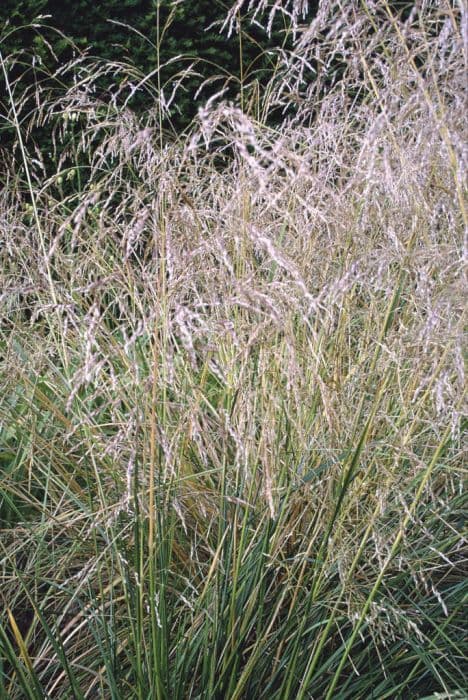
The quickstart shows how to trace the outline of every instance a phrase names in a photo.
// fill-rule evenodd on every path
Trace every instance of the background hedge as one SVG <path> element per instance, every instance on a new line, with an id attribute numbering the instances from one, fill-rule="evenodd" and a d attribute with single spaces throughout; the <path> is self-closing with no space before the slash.
<path id="1" fill-rule="evenodd" d="M 45 71 L 51 71 L 58 62 L 65 62 L 73 56 L 72 44 L 64 37 L 69 37 L 79 50 L 85 50 L 94 56 L 112 61 L 127 61 L 146 74 L 157 67 L 157 10 L 155 0 L 76 0 L 72 3 L 64 3 L 60 0 L 4 0 L 0 5 L 1 49 L 4 57 L 10 57 L 9 68 L 12 79 L 22 74 L 22 80 L 17 89 L 33 81 L 32 55 L 36 69 L 39 60 Z M 227 31 L 219 32 L 231 3 L 220 0 L 187 0 L 177 3 L 172 0 L 160 0 L 159 10 L 161 30 L 167 27 L 160 45 L 160 63 L 164 64 L 178 56 L 184 56 L 180 61 L 172 63 L 163 70 L 161 76 L 163 83 L 170 80 L 180 70 L 192 63 L 197 74 L 184 81 L 184 89 L 178 93 L 177 103 L 171 111 L 171 123 L 178 130 L 188 125 L 201 103 L 207 100 L 208 88 L 195 98 L 198 89 L 204 80 L 218 76 L 231 76 L 226 95 L 233 97 L 238 91 L 241 72 L 239 35 L 234 33 L 228 38 Z M 261 85 L 271 69 L 271 58 L 266 53 L 270 48 L 290 44 L 284 20 L 278 13 L 271 37 L 260 26 L 251 24 L 247 15 L 242 18 L 242 69 L 246 80 L 255 77 Z M 146 106 L 144 95 L 137 95 L 134 104 L 137 108 Z M 309 16 L 313 18 L 318 2 L 310 2 Z M 221 81 L 210 82 L 212 91 L 221 89 Z M 7 108 L 5 91 L 2 91 L 2 112 Z M 109 20 L 129 25 L 135 31 Z M 38 21 L 38 15 L 52 15 Z M 40 28 L 31 26 L 36 21 Z"/>
<path id="2" fill-rule="evenodd" d="M 219 31 L 234 0 L 90 0 L 77 0 L 65 3 L 61 0 L 3 0 L 0 4 L 0 48 L 8 69 L 9 79 L 15 83 L 15 100 L 19 98 L 25 87 L 33 85 L 39 79 L 45 80 L 61 64 L 65 63 L 82 51 L 102 59 L 127 62 L 143 74 L 153 71 L 158 64 L 157 48 L 157 4 L 159 8 L 160 32 L 164 29 L 159 52 L 159 64 L 163 65 L 178 56 L 184 57 L 171 63 L 161 70 L 161 81 L 169 94 L 179 71 L 193 64 L 194 74 L 184 79 L 183 88 L 179 89 L 165 126 L 175 135 L 189 124 L 199 108 L 213 92 L 226 88 L 225 97 L 234 99 L 238 92 L 242 73 L 246 82 L 256 81 L 260 90 L 270 74 L 275 61 L 269 50 L 279 46 L 291 48 L 291 36 L 283 16 L 277 12 L 270 36 L 258 23 L 251 23 L 249 13 L 244 11 L 241 18 L 242 68 L 240 62 L 240 33 Z M 0 138 L 4 146 L 14 137 L 13 129 L 3 117 L 8 114 L 9 102 L 3 76 L 0 71 Z M 137 111 L 150 106 L 148 92 L 140 91 L 135 94 L 131 104 Z M 394 0 L 391 5 L 394 10 L 407 12 L 415 4 L 406 0 Z M 35 137 L 45 151 L 49 150 L 50 134 L 38 131 Z M 304 22 L 312 21 L 320 0 L 310 0 L 308 14 Z M 210 78 L 204 89 L 198 89 Z M 104 80 L 102 90 L 107 87 Z"/>

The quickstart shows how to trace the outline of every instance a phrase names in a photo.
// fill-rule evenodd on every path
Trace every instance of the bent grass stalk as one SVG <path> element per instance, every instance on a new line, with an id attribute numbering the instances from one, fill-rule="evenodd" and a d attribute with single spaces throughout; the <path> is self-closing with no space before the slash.
<path id="1" fill-rule="evenodd" d="M 366 600 L 359 618 L 354 627 L 341 658 L 326 695 L 326 700 L 330 700 L 333 696 L 336 687 L 341 673 L 347 660 L 351 649 L 367 614 L 379 590 L 389 565 L 395 556 L 398 550 L 405 533 L 408 525 L 414 514 L 426 486 L 434 468 L 450 436 L 450 425 L 445 431 L 441 441 L 435 451 L 432 459 L 424 472 L 421 482 L 409 509 L 401 524 L 392 546 L 389 554 L 383 565 L 371 591 Z"/>

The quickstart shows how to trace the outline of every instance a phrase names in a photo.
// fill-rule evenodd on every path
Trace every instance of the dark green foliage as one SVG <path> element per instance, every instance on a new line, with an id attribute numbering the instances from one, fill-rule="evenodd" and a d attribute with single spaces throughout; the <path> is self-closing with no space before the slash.
<path id="1" fill-rule="evenodd" d="M 50 78 L 56 69 L 84 53 L 88 56 L 127 65 L 129 70 L 113 71 L 96 83 L 106 102 L 109 88 L 123 84 L 130 70 L 134 79 L 129 81 L 135 86 L 143 76 L 150 74 L 151 78 L 133 94 L 129 104 L 138 112 L 151 108 L 160 89 L 167 103 L 177 86 L 176 96 L 164 114 L 163 125 L 167 133 L 175 136 L 188 126 L 200 107 L 213 94 L 222 91 L 225 99 L 241 101 L 244 108 L 251 110 L 276 67 L 275 48 L 292 49 L 292 36 L 284 15 L 276 13 L 270 36 L 258 22 L 251 23 L 252 12 L 243 11 L 235 31 L 229 36 L 226 28 L 221 32 L 227 13 L 234 3 L 229 0 L 137 0 L 78 0 L 68 3 L 57 0 L 3 0 L 0 4 L 0 48 L 8 73 L 9 80 L 14 86 L 14 100 L 20 102 L 25 89 L 30 89 L 32 97 L 22 105 L 22 116 L 26 121 L 37 105 L 38 91 L 42 93 L 39 99 L 43 105 L 45 92 L 49 89 L 62 90 L 73 81 L 73 70 L 60 77 L 60 84 Z M 0 145 L 7 146 L 14 141 L 14 128 L 5 118 L 11 107 L 4 82 L 4 76 L 0 70 Z M 53 150 L 50 124 L 46 129 L 33 130 L 32 135 L 46 161 Z M 390 4 L 393 11 L 407 16 L 414 3 L 407 0 L 396 0 Z M 334 83 L 343 67 L 331 66 L 325 84 Z M 311 0 L 305 23 L 311 22 L 319 5 L 318 0 Z M 268 119 L 271 125 L 284 119 L 285 112 L 270 111 Z M 308 69 L 304 74 L 304 82 L 312 81 L 316 75 Z"/>
<path id="2" fill-rule="evenodd" d="M 214 92 L 226 87 L 226 97 L 234 99 L 239 92 L 241 76 L 246 83 L 255 78 L 261 85 L 271 73 L 272 59 L 266 52 L 274 47 L 290 45 L 288 30 L 279 14 L 270 37 L 263 28 L 251 24 L 247 15 L 241 18 L 242 48 L 242 66 L 239 36 L 235 31 L 230 37 L 220 31 L 231 3 L 215 0 L 191 0 L 176 4 L 171 0 L 161 0 L 159 6 L 152 0 L 104 0 L 98 3 L 88 0 L 66 3 L 55 0 L 5 0 L 0 7 L 1 50 L 4 57 L 9 56 L 9 70 L 13 79 L 22 74 L 21 87 L 32 83 L 39 61 L 47 74 L 82 50 L 105 60 L 128 62 L 144 74 L 154 71 L 158 65 L 162 66 L 160 78 L 166 97 L 172 93 L 174 78 L 182 70 L 193 64 L 194 73 L 185 81 L 170 115 L 170 123 L 177 131 L 185 127 L 196 113 L 198 107 Z M 148 106 L 148 93 L 135 95 L 134 106 L 141 109 Z M 209 78 L 209 85 L 197 95 L 198 88 Z M 316 3 L 311 3 L 310 16 L 314 14 Z M 36 70 L 32 72 L 31 65 L 33 55 Z M 1 110 L 5 113 L 6 105 L 2 99 Z M 51 16 L 37 20 L 38 14 Z M 31 26 L 33 22 L 41 26 L 36 28 Z M 157 83 L 156 74 L 152 82 Z"/>

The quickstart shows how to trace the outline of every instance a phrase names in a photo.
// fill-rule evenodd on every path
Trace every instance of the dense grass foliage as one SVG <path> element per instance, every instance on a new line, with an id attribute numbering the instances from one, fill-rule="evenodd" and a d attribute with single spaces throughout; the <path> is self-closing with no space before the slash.
<path id="1" fill-rule="evenodd" d="M 39 100 L 31 115 L 10 92 L 9 115 L 16 132 L 18 158 L 4 156 L 5 175 L 0 208 L 0 578 L 0 697 L 11 700 L 49 698 L 274 700 L 465 697 L 463 607 L 466 603 L 463 468 L 466 183 L 465 46 L 462 35 L 468 19 L 462 3 L 421 3 L 409 16 L 396 15 L 385 0 L 322 3 L 315 21 L 297 33 L 293 52 L 278 52 L 276 67 L 264 91 L 241 94 L 236 104 L 213 98 L 182 137 L 168 142 L 161 129 L 165 103 L 156 89 L 151 110 L 137 116 L 121 96 L 100 100 L 92 86 L 110 66 L 75 61 L 76 84 L 51 102 Z M 30 125 L 58 119 L 62 124 L 54 133 L 61 155 L 52 174 L 28 141 Z M 268 113 L 289 108 L 296 107 L 276 130 L 268 126 Z M 287 5 L 293 22 L 300 21 L 301 1 Z M 268 4 L 260 2 L 257 20 L 269 23 Z M 314 80 L 304 79 L 312 65 L 321 67 Z"/>

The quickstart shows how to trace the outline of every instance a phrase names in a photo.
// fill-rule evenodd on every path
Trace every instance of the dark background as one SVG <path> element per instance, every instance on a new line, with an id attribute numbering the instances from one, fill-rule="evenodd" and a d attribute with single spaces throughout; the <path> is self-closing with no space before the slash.
<path id="1" fill-rule="evenodd" d="M 3 38 L 0 48 L 4 57 L 9 57 L 8 64 L 10 77 L 13 81 L 21 75 L 21 84 L 15 89 L 19 95 L 20 87 L 33 82 L 32 59 L 33 54 L 42 61 L 43 77 L 57 65 L 51 49 L 60 63 L 64 63 L 79 51 L 87 51 L 90 55 L 109 60 L 129 62 L 145 74 L 157 67 L 157 14 L 155 0 L 3 0 L 0 4 L 0 34 Z M 174 7 L 171 0 L 160 0 L 160 29 L 170 22 L 160 45 L 160 64 L 182 54 L 184 58 L 162 70 L 161 78 L 170 93 L 171 80 L 180 69 L 196 61 L 195 70 L 200 74 L 186 80 L 171 114 L 172 125 L 177 131 L 185 127 L 196 113 L 199 105 L 206 101 L 210 90 L 219 90 L 229 75 L 227 96 L 234 96 L 239 92 L 240 63 L 239 36 L 235 33 L 228 39 L 227 31 L 219 32 L 231 3 L 218 0 L 186 0 Z M 256 79 L 263 84 L 272 68 L 272 58 L 264 53 L 273 47 L 290 45 L 286 25 L 278 12 L 271 37 L 259 27 L 251 25 L 246 14 L 242 19 L 242 48 L 244 77 L 247 82 Z M 214 76 L 221 76 L 195 100 L 195 93 L 203 81 Z M 137 109 L 147 106 L 148 95 L 136 95 L 133 105 Z M 39 14 L 52 16 L 39 21 L 41 28 L 31 28 L 31 24 Z M 113 24 L 108 20 L 114 20 L 131 26 L 150 41 L 147 41 L 129 28 Z M 75 51 L 64 37 L 53 31 L 52 26 L 71 39 L 76 47 Z M 6 94 L 2 89 L 0 110 L 6 111 Z M 309 14 L 312 19 L 316 3 L 311 2 Z M 215 22 L 214 28 L 206 29 Z M 10 34 L 12 28 L 18 29 Z"/>
<path id="2" fill-rule="evenodd" d="M 157 19 L 156 0 L 0 0 L 0 47 L 14 92 L 15 101 L 19 104 L 25 87 L 33 90 L 38 83 L 45 89 L 53 84 L 49 77 L 58 66 L 85 52 L 90 56 L 132 64 L 143 76 L 158 66 L 157 49 Z M 159 0 L 160 28 L 166 27 L 160 46 L 160 65 L 179 55 L 184 57 L 162 69 L 160 76 L 166 95 L 170 94 L 179 71 L 192 63 L 197 74 L 186 78 L 165 120 L 164 128 L 174 136 L 189 125 L 198 108 L 213 93 L 226 88 L 225 98 L 235 99 L 239 92 L 239 79 L 242 72 L 245 82 L 261 90 L 274 68 L 275 58 L 267 54 L 269 49 L 281 46 L 287 49 L 291 47 L 291 35 L 283 17 L 278 11 L 270 37 L 260 26 L 251 24 L 249 14 L 244 11 L 241 18 L 242 54 L 242 68 L 240 61 L 239 34 L 235 32 L 228 38 L 226 29 L 220 34 L 220 28 L 234 0 L 183 0 L 174 6 L 173 0 Z M 10 108 L 4 77 L 0 71 L 0 142 L 5 148 L 14 138 L 14 130 L 4 118 Z M 137 111 L 150 107 L 151 91 L 141 90 L 131 99 L 130 106 Z M 111 73 L 97 82 L 104 98 L 111 83 L 123 80 L 123 75 Z M 398 0 L 391 3 L 394 10 L 406 12 L 415 2 Z M 305 23 L 311 22 L 320 0 L 311 0 Z M 44 130 L 38 130 L 35 136 L 41 146 L 50 139 Z M 71 74 L 63 77 L 61 86 L 54 82 L 55 88 L 64 90 L 71 79 Z M 206 79 L 212 79 L 196 98 L 197 90 Z M 52 16 L 37 21 L 38 27 L 30 26 L 40 14 Z M 125 23 L 134 29 L 113 24 L 109 20 Z M 34 109 L 34 98 L 22 114 Z M 270 120 L 281 119 L 281 115 L 270 115 Z"/>

